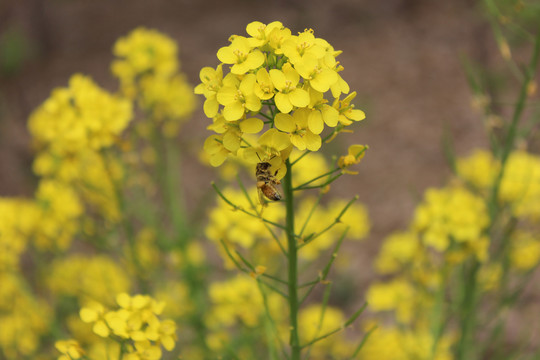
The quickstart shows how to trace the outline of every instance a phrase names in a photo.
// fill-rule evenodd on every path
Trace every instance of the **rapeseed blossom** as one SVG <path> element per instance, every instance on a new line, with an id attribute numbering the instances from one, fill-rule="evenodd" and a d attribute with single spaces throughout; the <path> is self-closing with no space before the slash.
<path id="1" fill-rule="evenodd" d="M 424 202 L 417 207 L 413 224 L 413 228 L 420 233 L 424 244 L 440 252 L 446 252 L 452 245 L 452 252 L 456 253 L 467 252 L 473 253 L 480 261 L 486 261 L 488 243 L 484 232 L 489 224 L 489 218 L 485 202 L 479 197 L 460 187 L 443 189 L 428 189 L 425 194 Z"/>
<path id="2" fill-rule="evenodd" d="M 500 190 L 498 196 L 498 200 L 503 204 L 508 204 L 514 216 L 521 216 L 534 219 L 540 218 L 540 193 L 540 157 L 521 150 L 517 151 L 513 151 L 508 157 L 503 175 L 500 184 Z M 486 192 L 492 188 L 497 175 L 500 170 L 500 164 L 490 153 L 485 150 L 478 150 L 468 157 L 459 159 L 458 158 L 457 167 L 459 175 L 472 184 L 481 191 Z"/>
<path id="3" fill-rule="evenodd" d="M 70 78 L 68 87 L 55 89 L 50 96 L 30 117 L 28 125 L 31 134 L 39 148 L 49 151 L 62 157 L 75 156 L 79 152 L 87 149 L 98 150 L 113 145 L 117 139 L 128 125 L 132 117 L 132 107 L 129 101 L 113 95 L 100 88 L 88 77 L 77 73 Z"/>
<path id="4" fill-rule="evenodd" d="M 4 271 L 13 271 L 19 269 L 19 260 L 20 256 L 26 249 L 28 245 L 28 240 L 35 230 L 39 217 L 40 211 L 34 201 L 17 198 L 0 198 L 0 273 Z"/>
<path id="5" fill-rule="evenodd" d="M 85 353 L 78 342 L 75 340 L 63 340 L 55 342 L 56 349 L 62 354 L 57 360 L 73 360 L 80 359 Z"/>
<path id="6" fill-rule="evenodd" d="M 126 36 L 121 38 L 115 43 L 113 51 L 116 57 L 111 66 L 112 73 L 119 79 L 122 92 L 126 97 L 136 101 L 140 107 L 151 120 L 160 130 L 164 136 L 173 137 L 177 135 L 181 124 L 190 116 L 195 107 L 195 99 L 192 88 L 187 81 L 185 75 L 180 72 L 180 63 L 178 59 L 178 48 L 173 39 L 155 30 L 139 27 Z"/>
<path id="7" fill-rule="evenodd" d="M 166 303 L 156 301 L 148 295 L 139 295 L 131 296 L 126 293 L 121 293 L 116 296 L 118 310 L 109 310 L 96 301 L 81 309 L 80 314 L 81 319 L 86 323 L 92 324 L 93 330 L 99 336 L 105 338 L 119 338 L 129 341 L 126 356 L 130 359 L 160 359 L 162 353 L 161 346 L 170 351 L 175 347 L 176 337 L 176 324 L 171 320 L 162 320 L 158 318 Z"/>
<path id="8" fill-rule="evenodd" d="M 91 300 L 96 301 L 107 306 L 111 306 L 115 304 L 114 294 L 125 292 L 130 290 L 131 282 L 125 270 L 110 257 L 103 255 L 89 257 L 80 255 L 69 255 L 71 256 L 56 260 L 51 264 L 49 273 L 46 279 L 46 283 L 49 289 L 57 296 L 64 296 L 77 297 L 80 304 L 84 304 Z"/>
<path id="9" fill-rule="evenodd" d="M 452 345 L 455 341 L 454 337 L 450 334 L 444 334 L 437 340 L 430 329 L 421 326 L 411 329 L 401 329 L 396 327 L 382 326 L 376 329 L 365 344 L 360 353 L 359 359 L 366 360 L 376 359 L 381 360 L 407 360 L 411 359 L 424 360 L 434 359 L 437 360 L 453 360 Z"/>
<path id="10" fill-rule="evenodd" d="M 214 123 L 208 127 L 219 135 L 210 135 L 203 148 L 210 156 L 210 163 L 214 166 L 220 166 L 228 157 L 241 157 L 253 162 L 264 161 L 279 156 L 283 162 L 287 159 L 291 149 L 318 151 L 322 144 L 322 134 L 326 125 L 337 132 L 343 127 L 365 118 L 365 114 L 351 103 L 356 94 L 352 93 L 344 99 L 340 100 L 341 93 L 348 94 L 351 89 L 338 73 L 344 69 L 335 58 L 342 52 L 335 50 L 326 40 L 315 37 L 313 30 L 307 29 L 295 35 L 280 22 L 276 21 L 267 25 L 256 21 L 247 25 L 246 30 L 250 37 L 235 35 L 230 36 L 230 45 L 220 48 L 216 55 L 221 62 L 216 68 L 204 67 L 200 73 L 201 83 L 195 89 L 195 93 L 205 96 L 204 112 Z M 265 130 L 262 126 L 250 127 L 250 133 L 263 134 L 253 141 L 245 141 L 242 122 L 255 117 L 270 126 Z M 234 147 L 228 146 L 222 133 L 233 130 L 236 138 Z M 267 143 L 268 133 L 276 131 L 287 136 L 275 137 L 271 146 Z M 254 149 L 260 160 L 252 156 L 248 149 Z M 332 98 L 328 100 L 323 97 L 329 91 Z M 225 74 L 227 67 L 230 72 Z"/>
<path id="11" fill-rule="evenodd" d="M 26 284 L 19 274 L 7 272 L 0 272 L 0 313 L 0 352 L 10 359 L 17 359 L 31 356 L 38 349 L 40 342 L 40 338 L 49 331 L 49 322 L 51 318 L 51 309 L 47 302 L 42 299 L 36 299 L 28 289 L 28 284 Z"/>

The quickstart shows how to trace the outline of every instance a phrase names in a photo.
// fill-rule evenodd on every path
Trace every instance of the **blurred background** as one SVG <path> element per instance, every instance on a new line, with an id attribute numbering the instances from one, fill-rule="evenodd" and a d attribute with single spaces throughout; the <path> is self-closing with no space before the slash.
<path id="1" fill-rule="evenodd" d="M 368 114 L 366 120 L 354 126 L 354 133 L 341 136 L 333 148 L 339 156 L 352 143 L 368 144 L 371 148 L 359 168 L 360 175 L 342 177 L 332 191 L 348 198 L 357 193 L 370 212 L 372 231 L 366 246 L 353 245 L 357 264 L 370 264 L 384 236 L 395 230 L 406 227 L 415 205 L 426 187 L 443 185 L 450 172 L 442 148 L 442 139 L 445 132 L 451 135 L 458 155 L 466 155 L 474 148 L 485 145 L 483 124 L 471 106 L 471 94 L 462 65 L 462 56 L 487 65 L 498 60 L 498 51 L 490 26 L 475 1 L 388 0 L 374 1 L 339 0 L 335 1 L 311 0 L 270 1 L 252 0 L 217 1 L 113 0 L 0 0 L 0 196 L 31 196 L 35 188 L 31 168 L 33 153 L 26 125 L 29 114 L 48 97 L 53 88 L 66 85 L 70 76 L 78 72 L 89 75 L 101 86 L 110 90 L 118 87 L 109 70 L 114 42 L 138 26 L 154 28 L 172 37 L 179 44 L 182 69 L 193 86 L 199 83 L 199 69 L 217 64 L 216 51 L 227 44 L 230 34 L 245 35 L 245 25 L 256 20 L 266 23 L 278 20 L 295 32 L 310 28 L 344 54 L 338 57 L 345 69 L 341 75 L 358 94 L 354 104 Z M 198 161 L 204 138 L 210 134 L 204 129 L 210 122 L 202 113 L 202 99 L 198 99 L 200 106 L 191 120 L 184 126 L 178 141 L 183 151 L 184 174 L 193 174 L 184 180 L 188 204 L 193 204 L 211 189 L 212 171 Z M 372 274 L 368 268 L 356 280 L 362 288 Z"/>

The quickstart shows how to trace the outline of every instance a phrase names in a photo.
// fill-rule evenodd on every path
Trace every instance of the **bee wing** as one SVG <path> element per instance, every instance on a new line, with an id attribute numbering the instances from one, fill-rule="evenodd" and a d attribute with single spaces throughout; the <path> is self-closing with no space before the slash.
<path id="1" fill-rule="evenodd" d="M 264 208 L 267 204 L 267 202 L 261 188 L 259 186 L 257 189 L 258 197 L 260 203 Z"/>

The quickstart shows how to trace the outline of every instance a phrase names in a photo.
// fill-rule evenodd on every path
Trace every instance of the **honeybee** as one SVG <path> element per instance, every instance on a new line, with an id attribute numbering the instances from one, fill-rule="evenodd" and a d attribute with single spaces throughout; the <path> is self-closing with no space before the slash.
<path id="1" fill-rule="evenodd" d="M 282 183 L 276 178 L 277 171 L 273 174 L 270 172 L 271 164 L 265 161 L 262 161 L 257 164 L 256 169 L 257 188 L 259 193 L 259 198 L 262 204 L 264 204 L 264 200 L 262 197 L 263 194 L 267 199 L 274 201 L 278 201 L 281 199 L 281 195 L 278 190 L 276 186 Z"/>

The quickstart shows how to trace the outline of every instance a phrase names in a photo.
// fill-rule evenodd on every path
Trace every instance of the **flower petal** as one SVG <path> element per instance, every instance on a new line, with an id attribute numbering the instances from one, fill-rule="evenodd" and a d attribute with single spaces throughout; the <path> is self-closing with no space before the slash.
<path id="1" fill-rule="evenodd" d="M 248 118 L 240 123 L 240 130 L 244 133 L 250 133 L 250 134 L 259 132 L 263 129 L 264 123 L 261 119 L 255 118 Z"/>
<path id="2" fill-rule="evenodd" d="M 293 106 L 291 103 L 289 99 L 289 94 L 277 93 L 274 98 L 276 105 L 282 114 L 283 113 L 288 113 L 293 110 Z"/>
<path id="3" fill-rule="evenodd" d="M 225 106 L 223 110 L 223 114 L 224 118 L 228 121 L 232 121 L 239 120 L 244 114 L 244 106 L 238 101 L 226 106 Z"/>
<path id="4" fill-rule="evenodd" d="M 310 113 L 308 117 L 308 127 L 311 132 L 315 134 L 319 134 L 323 131 L 324 127 L 324 123 L 321 112 L 316 110 Z"/>
<path id="5" fill-rule="evenodd" d="M 292 132 L 296 130 L 296 126 L 292 116 L 288 114 L 280 113 L 275 116 L 274 120 L 274 124 L 276 128 L 282 131 L 291 133 Z"/>
<path id="6" fill-rule="evenodd" d="M 289 93 L 289 99 L 292 105 L 296 106 L 297 107 L 307 107 L 310 101 L 309 93 L 307 91 L 298 88 Z"/>

